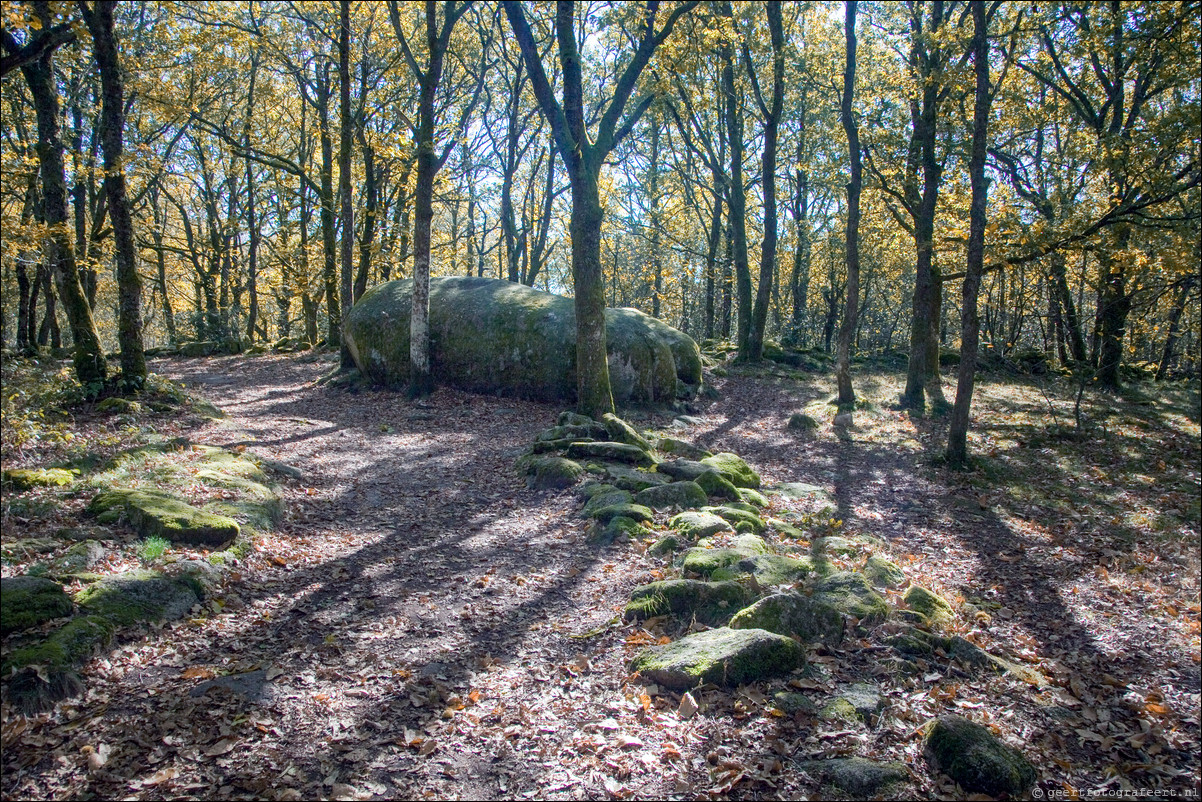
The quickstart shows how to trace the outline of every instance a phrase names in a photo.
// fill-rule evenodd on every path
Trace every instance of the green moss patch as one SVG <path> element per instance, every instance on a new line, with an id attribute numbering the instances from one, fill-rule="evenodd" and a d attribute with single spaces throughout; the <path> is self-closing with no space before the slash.
<path id="1" fill-rule="evenodd" d="M 879 623 L 887 617 L 889 608 L 884 599 L 872 589 L 863 574 L 852 572 L 837 572 L 821 580 L 815 585 L 813 599 L 825 603 L 858 620 L 865 625 Z"/>
<path id="2" fill-rule="evenodd" d="M 5 635 L 26 630 L 53 619 L 70 615 L 74 608 L 72 600 L 58 583 L 42 577 L 26 576 L 14 576 L 0 579 L 0 633 Z"/>
<path id="3" fill-rule="evenodd" d="M 906 584 L 907 580 L 906 576 L 900 567 L 891 561 L 878 555 L 872 555 L 867 560 L 863 572 L 871 584 L 877 587 L 890 588 L 897 588 Z"/>
<path id="4" fill-rule="evenodd" d="M 202 545 L 222 545 L 233 541 L 240 532 L 240 525 L 230 517 L 200 510 L 169 494 L 157 491 L 118 488 L 98 494 L 88 509 L 102 521 L 112 521 L 120 514 L 144 537 L 158 536 L 174 542 Z"/>
<path id="5" fill-rule="evenodd" d="M 898 790 L 898 786 L 909 781 L 910 774 L 906 764 L 898 762 L 877 762 L 857 757 L 805 761 L 799 764 L 799 768 L 830 787 L 852 799 L 873 799 L 892 795 Z"/>
<path id="6" fill-rule="evenodd" d="M 934 769 L 946 774 L 967 791 L 984 793 L 993 796 L 1021 797 L 1035 782 L 1038 777 L 1035 768 L 1021 752 L 999 740 L 989 729 L 956 715 L 944 715 L 929 724 L 924 743 L 924 754 Z"/>
<path id="7" fill-rule="evenodd" d="M 641 467 L 653 467 L 657 461 L 648 451 L 637 446 L 624 443 L 604 442 L 577 442 L 570 445 L 567 450 L 568 458 L 610 460 L 629 464 Z"/>
<path id="8" fill-rule="evenodd" d="M 531 489 L 561 489 L 575 484 L 585 473 L 583 466 L 573 460 L 557 457 L 543 457 L 533 459 L 529 462 L 527 470 L 528 474 L 527 487 Z"/>
<path id="9" fill-rule="evenodd" d="M 731 529 L 729 523 L 723 519 L 710 513 L 687 511 L 674 516 L 669 522 L 669 527 L 690 539 L 697 539 L 714 535 Z"/>
<path id="10" fill-rule="evenodd" d="M 804 663 L 802 647 L 793 639 L 756 629 L 736 630 L 723 627 L 693 634 L 667 645 L 648 649 L 638 655 L 631 663 L 632 670 L 665 687 L 681 690 L 710 682 L 729 687 L 787 674 Z"/>
<path id="11" fill-rule="evenodd" d="M 702 464 L 709 465 L 736 487 L 751 488 L 759 488 L 761 484 L 760 476 L 741 458 L 737 455 L 729 452 L 722 452 L 701 460 Z"/>
<path id="12" fill-rule="evenodd" d="M 730 505 L 712 507 L 704 507 L 701 511 L 710 513 L 723 519 L 737 528 L 741 524 L 746 524 L 753 534 L 760 534 L 764 528 L 764 522 L 756 513 Z"/>
<path id="13" fill-rule="evenodd" d="M 835 645 L 842 640 L 844 631 L 844 616 L 840 610 L 830 605 L 795 592 L 772 594 L 739 611 L 729 622 L 732 629 L 762 629 L 782 635 L 795 636 L 805 642 L 822 642 Z"/>
<path id="14" fill-rule="evenodd" d="M 947 626 L 954 620 L 954 611 L 950 604 L 941 597 L 925 588 L 917 585 L 912 585 L 907 590 L 902 599 L 911 610 L 918 613 L 933 627 L 940 628 Z"/>
<path id="15" fill-rule="evenodd" d="M 681 481 L 648 488 L 641 491 L 634 498 L 635 502 L 657 510 L 670 508 L 683 509 L 689 509 L 704 506 L 708 501 L 705 491 L 693 481 Z"/>
<path id="16" fill-rule="evenodd" d="M 187 577 L 169 578 L 152 571 L 131 571 L 107 577 L 82 591 L 77 598 L 80 606 L 90 614 L 102 616 L 117 625 L 129 625 L 142 622 L 158 623 L 183 617 L 199 600 L 204 591 L 195 581 Z"/>
<path id="17" fill-rule="evenodd" d="M 58 468 L 37 468 L 19 469 L 5 469 L 2 473 L 2 484 L 11 487 L 14 491 L 22 492 L 38 487 L 56 487 L 68 485 L 75 479 L 76 474 L 70 470 Z"/>
<path id="18" fill-rule="evenodd" d="M 684 579 L 655 582 L 635 588 L 625 609 L 625 619 L 630 620 L 644 619 L 662 615 L 672 615 L 687 622 L 695 618 L 699 622 L 712 626 L 726 623 L 731 616 L 750 601 L 749 592 L 736 582 L 707 582 Z"/>

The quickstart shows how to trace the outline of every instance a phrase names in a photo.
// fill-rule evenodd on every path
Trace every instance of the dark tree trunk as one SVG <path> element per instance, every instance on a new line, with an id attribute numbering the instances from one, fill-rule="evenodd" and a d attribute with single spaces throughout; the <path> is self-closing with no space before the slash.
<path id="1" fill-rule="evenodd" d="M 47 49 L 40 58 L 21 68 L 34 102 L 38 128 L 37 151 L 42 179 L 43 212 L 49 232 L 45 247 L 47 263 L 54 272 L 70 325 L 74 344 L 74 368 L 76 376 L 87 395 L 94 396 L 102 389 L 107 378 L 107 367 L 92 313 L 81 285 L 68 225 L 67 192 L 59 118 L 59 102 L 52 58 L 54 49 Z"/>
<path id="2" fill-rule="evenodd" d="M 353 126 L 351 103 L 349 58 L 350 40 L 349 0 L 341 0 L 338 44 L 339 62 L 338 68 L 340 93 L 339 193 L 341 197 L 341 213 L 342 235 L 340 261 L 340 321 L 345 320 L 353 299 L 353 261 L 355 232 L 353 216 L 353 206 L 351 172 L 351 157 Z M 340 368 L 345 371 L 354 367 L 354 360 L 340 330 Z"/>
<path id="3" fill-rule="evenodd" d="M 1175 346 L 1180 336 L 1180 321 L 1186 307 L 1187 301 L 1198 281 L 1197 276 L 1191 276 L 1183 282 L 1175 299 L 1169 315 L 1169 325 L 1166 340 L 1155 377 L 1158 382 L 1166 379 L 1173 363 Z"/>
<path id="4" fill-rule="evenodd" d="M 856 40 L 855 27 L 857 2 L 850 0 L 845 4 L 845 25 L 846 55 L 841 106 L 841 122 L 848 140 L 850 163 L 850 178 L 847 187 L 848 206 L 846 236 L 846 289 L 845 311 L 840 329 L 836 365 L 838 393 L 838 405 L 849 408 L 855 401 L 850 372 L 850 354 L 853 335 L 857 327 L 859 307 L 859 245 L 860 199 L 862 184 L 860 144 L 857 125 L 853 113 L 853 101 L 856 71 Z"/>
<path id="5" fill-rule="evenodd" d="M 326 345 L 332 345 L 341 341 L 341 304 L 339 296 L 337 261 L 338 254 L 335 218 L 333 179 L 333 146 L 330 128 L 330 97 L 331 93 L 328 63 L 319 70 L 316 92 L 319 122 L 319 135 L 321 154 L 320 183 L 320 217 L 323 247 L 323 280 L 327 314 Z"/>
<path id="6" fill-rule="evenodd" d="M 376 219 L 379 213 L 379 179 L 374 160 L 374 148 L 362 137 L 360 144 L 362 151 L 365 176 L 365 201 L 363 231 L 360 243 L 360 257 L 353 290 L 354 294 L 354 301 L 358 301 L 367 288 L 376 232 Z"/>
<path id="7" fill-rule="evenodd" d="M 733 56 L 729 44 L 721 47 L 723 107 L 730 153 L 728 195 L 728 230 L 732 236 L 731 242 L 737 298 L 737 342 L 740 358 L 748 359 L 753 303 L 746 230 L 746 195 L 742 161 L 744 152 L 743 120 L 740 100 L 736 92 L 734 76 Z M 729 2 L 724 2 L 721 7 L 721 14 L 729 19 L 734 16 Z"/>
<path id="8" fill-rule="evenodd" d="M 257 282 L 258 276 L 258 251 L 261 235 L 256 206 L 256 187 L 254 179 L 254 169 L 252 160 L 247 157 L 246 162 L 248 246 L 247 290 L 249 295 L 246 333 L 248 340 L 253 343 L 259 316 L 259 303 Z M 244 143 L 249 152 L 251 145 L 251 124 L 254 106 L 254 95 L 259 57 L 257 49 L 252 56 L 248 89 L 246 115 L 244 125 Z"/>
<path id="9" fill-rule="evenodd" d="M 991 102 L 989 71 L 986 10 L 983 0 L 973 0 L 971 7 L 973 22 L 972 40 L 975 81 L 972 145 L 969 169 L 971 191 L 966 273 L 962 289 L 961 330 L 961 352 L 956 396 L 950 420 L 946 461 L 952 467 L 963 468 L 968 466 L 967 438 L 978 351 L 979 327 L 977 303 L 983 268 L 988 182 L 985 172 L 988 120 Z"/>

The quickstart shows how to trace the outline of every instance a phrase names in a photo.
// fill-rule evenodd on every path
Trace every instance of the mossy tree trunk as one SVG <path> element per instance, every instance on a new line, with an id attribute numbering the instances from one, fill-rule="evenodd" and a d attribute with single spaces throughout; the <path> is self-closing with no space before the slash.
<path id="1" fill-rule="evenodd" d="M 100 134 L 103 155 L 104 181 L 114 238 L 118 285 L 118 334 L 121 370 L 120 384 L 125 391 L 141 390 L 147 375 L 142 335 L 142 282 L 136 266 L 136 253 L 131 210 L 125 182 L 123 158 L 123 139 L 125 116 L 125 100 L 119 53 L 114 27 L 115 0 L 97 0 L 91 10 L 83 0 L 78 3 L 92 37 L 94 56 L 100 73 L 102 102 Z"/>
<path id="2" fill-rule="evenodd" d="M 47 263 L 54 272 L 71 328 L 74 344 L 74 371 L 86 393 L 94 395 L 102 389 L 107 378 L 107 367 L 92 312 L 80 282 L 68 221 L 67 206 L 67 189 L 59 117 L 60 108 L 53 62 L 54 49 L 67 41 L 70 32 L 68 26 L 53 26 L 48 3 L 35 3 L 35 10 L 42 23 L 41 33 L 24 50 L 34 47 L 35 57 L 20 66 L 34 102 L 38 131 L 37 153 L 42 181 L 43 212 L 48 231 L 45 247 Z M 15 42 L 6 34 L 3 48 L 11 54 L 19 52 Z"/>
<path id="3" fill-rule="evenodd" d="M 340 322 L 344 321 L 352 303 L 353 292 L 352 269 L 355 236 L 351 174 L 351 158 L 353 123 L 350 86 L 350 39 L 349 0 L 341 0 L 338 43 L 338 70 L 340 98 L 339 188 L 341 204 L 340 299 Z M 354 364 L 350 351 L 342 336 L 340 324 L 340 369 L 345 371 L 353 368 Z"/>

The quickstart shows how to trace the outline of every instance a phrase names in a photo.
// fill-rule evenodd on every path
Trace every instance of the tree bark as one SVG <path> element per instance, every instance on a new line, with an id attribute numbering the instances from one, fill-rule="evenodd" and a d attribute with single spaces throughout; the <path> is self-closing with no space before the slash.
<path id="1" fill-rule="evenodd" d="M 737 345 L 740 358 L 748 359 L 753 304 L 746 229 L 746 194 L 743 170 L 744 130 L 741 103 L 736 91 L 732 49 L 729 44 L 723 44 L 720 50 L 722 62 L 722 87 L 727 137 L 730 149 L 728 196 L 728 229 L 733 237 L 731 243 L 737 299 Z M 733 11 L 729 2 L 722 2 L 719 13 L 733 20 Z"/>
<path id="2" fill-rule="evenodd" d="M 351 173 L 351 157 L 353 126 L 351 103 L 349 57 L 350 39 L 349 0 L 341 0 L 338 46 L 339 60 L 340 109 L 339 190 L 341 198 L 341 213 L 342 235 L 340 261 L 340 321 L 345 320 L 353 301 L 353 290 L 352 275 L 355 231 L 354 227 Z M 354 367 L 354 362 L 344 337 L 340 336 L 340 368 L 345 371 Z"/>
<path id="3" fill-rule="evenodd" d="M 42 179 L 43 212 L 49 231 L 45 246 L 47 263 L 54 272 L 70 325 L 74 344 L 73 368 L 87 396 L 95 396 L 102 390 L 107 377 L 107 367 L 92 313 L 81 286 L 68 226 L 66 179 L 59 120 L 59 101 L 53 66 L 53 48 L 46 48 L 40 57 L 21 67 L 34 102 L 38 131 L 37 151 Z M 49 13 L 44 4 L 40 4 L 45 12 L 45 22 L 49 22 Z"/>
<path id="4" fill-rule="evenodd" d="M 142 336 L 142 282 L 137 270 L 132 218 L 124 174 L 123 141 L 125 114 L 125 101 L 118 46 L 114 29 L 114 13 L 117 0 L 97 0 L 91 10 L 84 0 L 79 0 L 79 6 L 87 23 L 94 45 L 94 55 L 99 69 L 102 91 L 102 107 L 100 133 L 103 155 L 105 189 L 114 237 L 118 287 L 118 339 L 120 348 L 121 386 L 127 392 L 139 391 L 144 385 L 147 373 Z"/>
<path id="5" fill-rule="evenodd" d="M 978 351 L 979 325 L 977 303 L 983 268 L 988 182 L 985 172 L 989 112 L 992 98 L 990 92 L 986 11 L 983 0 L 973 0 L 971 7 L 973 22 L 972 40 L 975 80 L 972 144 L 969 168 L 971 192 L 969 230 L 965 276 L 962 289 L 961 330 L 961 352 L 956 396 L 950 420 L 946 458 L 952 468 L 968 467 L 967 438 Z"/>
<path id="6" fill-rule="evenodd" d="M 850 0 L 845 4 L 845 32 L 846 50 L 841 107 L 841 121 L 848 140 L 850 163 L 850 178 L 847 188 L 848 207 L 846 233 L 846 289 L 845 310 L 839 333 L 836 367 L 838 392 L 837 400 L 840 407 L 851 407 L 855 401 L 850 372 L 850 353 L 853 335 L 857 327 L 859 307 L 859 247 L 860 199 L 862 184 L 861 152 L 857 125 L 853 113 L 853 104 L 856 70 L 856 37 L 855 30 L 857 2 Z"/>

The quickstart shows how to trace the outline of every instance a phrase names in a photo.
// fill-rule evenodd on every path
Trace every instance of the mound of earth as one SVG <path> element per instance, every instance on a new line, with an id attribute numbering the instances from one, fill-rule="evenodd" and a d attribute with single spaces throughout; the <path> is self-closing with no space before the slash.
<path id="1" fill-rule="evenodd" d="M 430 280 L 431 371 L 438 382 L 473 392 L 495 393 L 538 400 L 576 400 L 576 324 L 573 300 L 506 281 L 468 277 L 444 277 Z M 700 351 L 691 337 L 634 309 L 606 309 L 608 363 L 615 403 L 667 403 L 694 394 L 702 382 Z M 344 329 L 348 347 L 361 373 L 384 386 L 407 383 L 410 361 L 409 345 L 412 279 L 387 282 L 368 291 L 349 312 Z"/>

